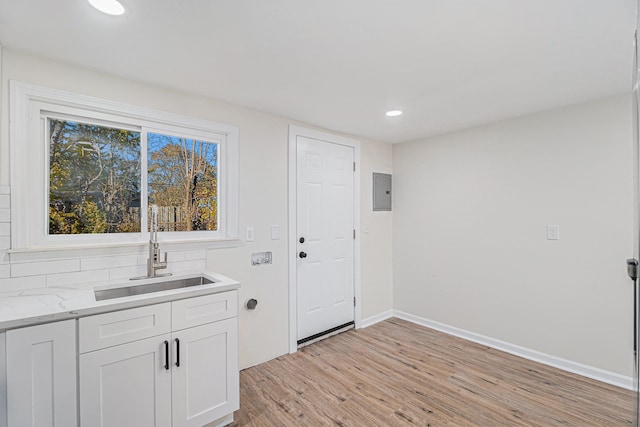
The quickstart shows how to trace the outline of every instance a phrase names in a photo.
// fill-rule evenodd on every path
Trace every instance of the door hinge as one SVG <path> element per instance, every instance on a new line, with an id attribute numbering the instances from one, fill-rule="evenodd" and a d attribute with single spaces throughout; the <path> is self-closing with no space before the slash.
<path id="1" fill-rule="evenodd" d="M 353 233 L 353 238 L 355 241 L 356 237 L 356 231 L 354 228 Z"/>
<path id="2" fill-rule="evenodd" d="M 353 300 L 354 308 L 356 305 L 356 297 L 354 297 Z"/>
<path id="3" fill-rule="evenodd" d="M 353 170 L 355 173 L 356 169 L 356 162 L 353 162 Z"/>
<path id="4" fill-rule="evenodd" d="M 627 273 L 630 278 L 634 281 L 638 279 L 638 270 L 639 262 L 636 258 L 626 259 L 627 269 Z"/>

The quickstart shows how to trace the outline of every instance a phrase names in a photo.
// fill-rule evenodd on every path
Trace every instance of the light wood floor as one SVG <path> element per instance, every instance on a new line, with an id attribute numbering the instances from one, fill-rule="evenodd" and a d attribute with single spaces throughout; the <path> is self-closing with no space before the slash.
<path id="1" fill-rule="evenodd" d="M 632 398 L 631 392 L 517 357 L 394 318 L 360 330 L 352 330 L 308 346 L 292 355 L 286 355 L 241 372 L 241 408 L 236 413 L 234 426 L 441 426 L 577 426 L 582 427 L 631 426 Z"/>

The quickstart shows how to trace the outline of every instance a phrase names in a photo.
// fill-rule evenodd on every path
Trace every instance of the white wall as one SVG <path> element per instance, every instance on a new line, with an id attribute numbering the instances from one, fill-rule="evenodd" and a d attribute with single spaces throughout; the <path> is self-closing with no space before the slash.
<path id="1" fill-rule="evenodd" d="M 362 317 L 364 321 L 386 312 L 392 308 L 393 300 L 393 287 L 388 285 L 393 283 L 391 258 L 392 260 L 392 211 L 373 211 L 373 203 L 372 176 L 374 172 L 392 174 L 392 145 L 384 144 L 364 146 L 361 153 L 362 160 L 361 171 L 361 245 L 362 267 Z"/>
<path id="2" fill-rule="evenodd" d="M 361 165 L 362 315 L 366 319 L 395 309 L 585 364 L 629 376 L 631 367 L 631 285 L 625 275 L 624 259 L 632 255 L 631 232 L 632 200 L 630 112 L 628 97 L 619 97 L 543 113 L 421 141 L 393 146 L 363 140 Z M 289 120 L 206 99 L 122 79 L 3 49 L 0 115 L 0 291 L 45 286 L 70 281 L 123 276 L 142 266 L 143 257 L 106 257 L 104 268 L 85 270 L 81 255 L 58 264 L 35 262 L 32 268 L 12 268 L 6 253 L 8 242 L 9 145 L 8 140 L 8 79 L 16 80 L 235 125 L 240 128 L 240 235 L 248 225 L 255 227 L 255 241 L 233 248 L 175 252 L 173 267 L 188 268 L 206 267 L 241 280 L 240 300 L 259 299 L 256 311 L 240 310 L 241 367 L 247 367 L 288 352 L 287 215 L 287 145 Z M 371 172 L 394 172 L 394 212 L 371 211 Z M 272 266 L 250 267 L 250 252 L 272 250 L 275 260 Z M 546 241 L 546 224 L 561 224 L 561 241 Z M 269 226 L 280 225 L 281 240 L 270 240 Z"/>
<path id="3" fill-rule="evenodd" d="M 15 80 L 98 97 L 238 126 L 240 135 L 239 150 L 239 183 L 240 235 L 244 236 L 245 226 L 255 226 L 255 242 L 243 243 L 239 247 L 201 251 L 177 250 L 169 254 L 170 266 L 183 269 L 207 267 L 241 281 L 240 302 L 255 298 L 260 302 L 254 313 L 242 309 L 240 316 L 240 366 L 247 367 L 286 353 L 288 349 L 287 216 L 287 152 L 289 120 L 257 112 L 194 95 L 190 95 L 122 79 L 24 54 L 4 48 L 2 62 L 2 97 L 0 127 L 0 291 L 45 286 L 66 281 L 82 281 L 135 275 L 134 271 L 143 268 L 144 256 L 113 256 L 104 258 L 104 267 L 79 255 L 52 263 L 30 259 L 30 269 L 11 267 L 25 260 L 25 256 L 11 255 L 11 264 L 6 254 L 8 223 L 4 216 L 8 201 L 5 193 L 9 190 L 8 81 Z M 369 239 L 389 249 L 387 258 L 363 256 L 363 313 L 368 316 L 391 309 L 391 220 L 390 215 L 370 221 L 370 210 L 363 210 L 362 221 L 370 225 Z M 370 194 L 370 183 L 364 175 L 376 167 L 390 169 L 391 146 L 370 141 L 362 141 L 362 195 Z M 256 251 L 273 251 L 273 264 L 269 266 L 250 267 L 250 254 Z M 270 240 L 270 225 L 280 225 L 281 239 Z M 84 270 L 84 265 L 91 265 L 94 270 Z"/>
<path id="4" fill-rule="evenodd" d="M 632 256 L 632 155 L 630 97 L 620 96 L 558 110 L 546 112 L 393 147 L 394 195 L 393 235 L 394 308 L 427 319 L 615 373 L 632 375 L 632 285 L 625 273 L 625 259 Z M 560 224 L 560 241 L 546 240 L 546 224 Z"/>

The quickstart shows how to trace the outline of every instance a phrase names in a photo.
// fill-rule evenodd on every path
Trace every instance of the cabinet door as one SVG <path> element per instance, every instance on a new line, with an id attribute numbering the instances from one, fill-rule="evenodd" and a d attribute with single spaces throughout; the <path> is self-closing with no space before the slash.
<path id="1" fill-rule="evenodd" d="M 76 338 L 75 320 L 64 321 L 11 330 L 6 333 L 7 395 L 8 427 L 35 427 L 62 427 L 77 426 L 76 361 Z"/>
<path id="2" fill-rule="evenodd" d="M 222 321 L 208 324 L 181 331 L 173 334 L 173 367 L 172 371 L 173 385 L 173 427 L 199 427 L 232 413 L 239 408 L 239 382 L 237 338 L 237 317 Z"/>
<path id="3" fill-rule="evenodd" d="M 82 427 L 171 427 L 171 371 L 169 350 L 165 348 L 165 342 L 170 340 L 170 334 L 159 336 L 79 355 L 80 395 L 80 419 Z"/>

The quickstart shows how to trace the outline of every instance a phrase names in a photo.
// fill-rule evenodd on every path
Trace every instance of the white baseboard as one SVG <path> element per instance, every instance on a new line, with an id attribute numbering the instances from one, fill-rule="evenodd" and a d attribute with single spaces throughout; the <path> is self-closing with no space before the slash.
<path id="1" fill-rule="evenodd" d="M 372 325 L 390 318 L 394 316 L 393 310 L 388 310 L 378 314 L 361 320 L 357 328 L 365 328 Z"/>
<path id="2" fill-rule="evenodd" d="M 393 309 L 392 316 L 455 336 L 524 358 L 566 371 L 626 389 L 633 390 L 633 378 L 631 377 L 619 374 L 582 364 L 533 350 L 489 337 L 431 320 Z M 371 318 L 365 320 L 377 318 L 382 316 L 382 314 Z"/>

